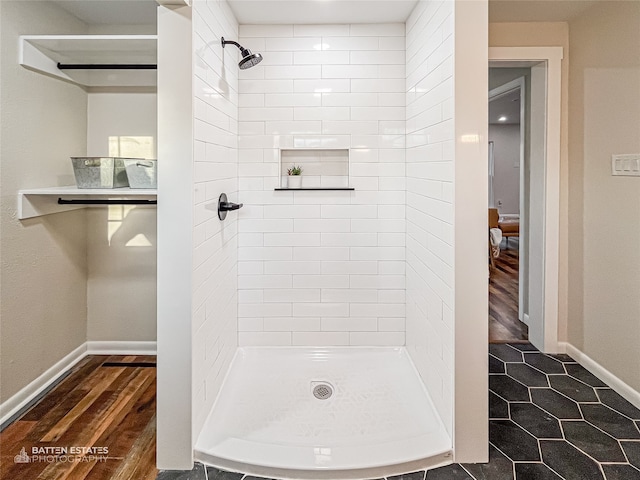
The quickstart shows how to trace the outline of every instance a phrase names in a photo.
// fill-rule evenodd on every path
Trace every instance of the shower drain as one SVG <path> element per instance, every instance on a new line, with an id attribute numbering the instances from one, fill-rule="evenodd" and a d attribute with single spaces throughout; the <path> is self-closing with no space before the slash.
<path id="1" fill-rule="evenodd" d="M 328 383 L 324 382 L 318 383 L 312 382 L 312 392 L 315 398 L 322 400 L 329 399 L 333 394 L 333 387 Z"/>

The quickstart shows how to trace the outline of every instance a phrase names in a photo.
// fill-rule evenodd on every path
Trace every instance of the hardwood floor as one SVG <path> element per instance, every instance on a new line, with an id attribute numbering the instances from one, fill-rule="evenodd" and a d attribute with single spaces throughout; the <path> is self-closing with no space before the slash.
<path id="1" fill-rule="evenodd" d="M 512 238 L 507 245 L 503 239 L 502 249 L 499 257 L 495 261 L 495 267 L 491 271 L 489 283 L 489 343 L 513 343 L 526 342 L 528 338 L 528 327 L 518 319 L 518 267 L 519 263 L 517 239 Z"/>
<path id="2" fill-rule="evenodd" d="M 65 379 L 22 417 L 0 433 L 0 480 L 7 480 L 85 480 L 151 480 L 156 478 L 158 472 L 155 466 L 156 359 L 152 356 L 89 356 L 82 360 Z M 29 463 L 15 463 L 23 447 L 29 459 Z M 83 453 L 71 449 L 96 447 L 96 450 Z"/>

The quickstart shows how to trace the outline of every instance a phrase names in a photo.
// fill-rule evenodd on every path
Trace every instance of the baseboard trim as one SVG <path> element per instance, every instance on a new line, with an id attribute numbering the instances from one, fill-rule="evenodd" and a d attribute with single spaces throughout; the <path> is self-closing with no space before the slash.
<path id="1" fill-rule="evenodd" d="M 34 403 L 59 381 L 70 369 L 86 356 L 87 348 L 86 343 L 83 343 L 44 372 L 34 380 L 0 405 L 0 429 L 4 429 L 6 425 L 10 423 Z"/>
<path id="2" fill-rule="evenodd" d="M 68 374 L 73 367 L 87 355 L 156 355 L 157 349 L 157 341 L 88 341 L 79 346 L 15 394 L 0 405 L 0 431 L 20 417 Z"/>
<path id="3" fill-rule="evenodd" d="M 87 355 L 157 355 L 157 342 L 153 341 L 86 341 L 87 351 Z"/>
<path id="4" fill-rule="evenodd" d="M 566 353 L 594 375 L 604 382 L 628 401 L 638 408 L 640 408 L 640 393 L 604 367 L 596 361 L 574 346 L 566 342 L 559 342 L 559 347 L 563 353 Z"/>

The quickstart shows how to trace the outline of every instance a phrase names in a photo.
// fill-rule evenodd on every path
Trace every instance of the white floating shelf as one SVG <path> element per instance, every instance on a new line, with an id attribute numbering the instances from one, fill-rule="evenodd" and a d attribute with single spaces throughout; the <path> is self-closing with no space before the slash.
<path id="1" fill-rule="evenodd" d="M 97 70 L 82 69 L 62 70 L 58 68 L 58 64 L 104 65 L 108 64 L 157 65 L 157 35 L 26 35 L 20 37 L 19 63 L 27 68 L 77 84 L 90 87 L 128 87 L 157 86 L 157 70 L 123 70 L 119 69 Z"/>
<path id="2" fill-rule="evenodd" d="M 18 218 L 22 220 L 39 216 L 68 211 L 86 207 L 86 205 L 73 204 L 69 205 L 58 205 L 58 198 L 73 200 L 157 200 L 157 189 L 132 189 L 128 188 L 106 189 L 80 189 L 75 186 L 64 186 L 62 187 L 55 187 L 19 190 L 18 195 Z"/>

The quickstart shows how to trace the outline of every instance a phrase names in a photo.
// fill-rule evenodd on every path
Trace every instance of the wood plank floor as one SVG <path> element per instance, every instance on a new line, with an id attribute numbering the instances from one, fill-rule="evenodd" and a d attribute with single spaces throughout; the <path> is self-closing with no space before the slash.
<path id="1" fill-rule="evenodd" d="M 156 478 L 158 472 L 155 466 L 156 359 L 152 356 L 88 356 L 79 363 L 68 376 L 22 417 L 0 433 L 0 480 L 151 480 Z M 23 447 L 29 459 L 29 463 L 16 463 L 15 458 Z M 97 447 L 97 451 L 84 453 L 71 451 L 72 447 Z"/>
<path id="2" fill-rule="evenodd" d="M 503 241 L 501 253 L 495 261 L 495 268 L 492 269 L 489 282 L 489 343 L 513 343 L 526 342 L 528 338 L 528 327 L 518 319 L 518 287 L 519 281 L 518 277 L 519 255 L 517 239 L 510 239 L 508 245 Z"/>

